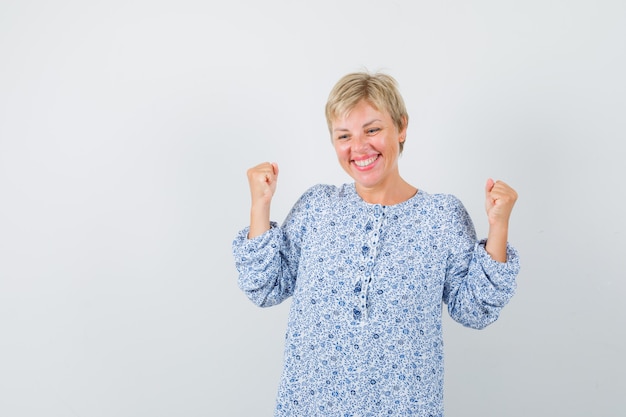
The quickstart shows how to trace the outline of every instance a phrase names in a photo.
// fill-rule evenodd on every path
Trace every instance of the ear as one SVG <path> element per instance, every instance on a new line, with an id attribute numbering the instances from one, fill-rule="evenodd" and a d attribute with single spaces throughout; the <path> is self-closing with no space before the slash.
<path id="1" fill-rule="evenodd" d="M 399 140 L 401 143 L 405 141 L 406 137 L 406 133 L 408 126 L 408 118 L 405 116 L 403 116 L 402 121 L 403 128 L 400 130 L 399 135 Z"/>

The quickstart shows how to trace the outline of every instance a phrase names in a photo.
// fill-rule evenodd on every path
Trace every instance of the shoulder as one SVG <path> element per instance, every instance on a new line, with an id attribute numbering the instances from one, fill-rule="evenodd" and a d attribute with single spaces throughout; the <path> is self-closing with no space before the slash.
<path id="1" fill-rule="evenodd" d="M 431 230 L 445 233 L 447 235 L 451 234 L 455 236 L 453 240 L 455 243 L 460 236 L 474 236 L 474 229 L 471 217 L 463 204 L 459 198 L 452 194 L 441 194 L 426 194 L 423 199 L 421 210 L 417 213 L 422 222 L 429 225 Z"/>
<path id="2" fill-rule="evenodd" d="M 335 204 L 340 201 L 346 199 L 350 194 L 350 185 L 346 184 L 339 186 L 324 184 L 316 184 L 307 189 L 300 198 L 301 201 L 305 201 L 310 204 L 322 205 L 327 204 Z"/>
<path id="3" fill-rule="evenodd" d="M 453 194 L 446 194 L 442 193 L 434 194 L 422 193 L 421 203 L 416 214 L 423 220 L 431 224 L 437 228 L 447 228 L 454 225 L 464 225 L 470 223 L 469 215 L 461 200 Z"/>
<path id="4" fill-rule="evenodd" d="M 431 194 L 421 191 L 424 208 L 434 212 L 448 212 L 457 210 L 463 208 L 463 204 L 455 195 L 451 194 L 445 194 L 443 193 Z"/>
<path id="5" fill-rule="evenodd" d="M 350 185 L 343 185 L 339 186 L 324 184 L 317 184 L 308 188 L 300 197 L 292 209 L 293 214 L 299 213 L 318 218 L 318 215 L 324 215 L 334 212 L 340 207 L 346 207 L 352 200 L 350 190 Z"/>

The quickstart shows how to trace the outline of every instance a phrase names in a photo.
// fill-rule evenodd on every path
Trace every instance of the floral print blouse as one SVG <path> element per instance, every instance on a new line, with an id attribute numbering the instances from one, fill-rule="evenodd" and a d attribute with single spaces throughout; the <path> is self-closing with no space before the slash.
<path id="1" fill-rule="evenodd" d="M 477 241 L 473 224 L 463 204 L 453 195 L 429 194 L 421 190 L 407 201 L 391 206 L 365 203 L 358 195 L 353 183 L 340 186 L 316 185 L 305 192 L 293 207 L 282 225 L 272 222 L 270 230 L 252 239 L 247 239 L 248 227 L 241 230 L 233 242 L 233 254 L 239 275 L 238 284 L 251 301 L 262 307 L 273 306 L 292 296 L 285 341 L 284 368 L 278 390 L 275 416 L 330 416 L 353 417 L 392 415 L 401 416 L 443 416 L 443 373 L 442 306 L 446 305 L 451 318 L 465 326 L 480 329 L 494 322 L 514 293 L 519 260 L 516 250 L 508 245 L 506 263 L 494 262 L 484 249 L 485 241 Z"/>

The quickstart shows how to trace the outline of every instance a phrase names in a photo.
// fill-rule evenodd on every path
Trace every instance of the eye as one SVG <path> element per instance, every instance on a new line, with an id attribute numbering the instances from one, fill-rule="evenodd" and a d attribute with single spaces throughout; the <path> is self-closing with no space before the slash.
<path id="1" fill-rule="evenodd" d="M 344 140 L 349 138 L 349 135 L 347 134 L 343 134 L 339 136 L 338 135 L 337 140 Z"/>
<path id="2" fill-rule="evenodd" d="M 381 129 L 377 127 L 375 128 L 371 128 L 367 129 L 366 133 L 369 135 L 373 135 L 377 133 L 381 130 Z"/>

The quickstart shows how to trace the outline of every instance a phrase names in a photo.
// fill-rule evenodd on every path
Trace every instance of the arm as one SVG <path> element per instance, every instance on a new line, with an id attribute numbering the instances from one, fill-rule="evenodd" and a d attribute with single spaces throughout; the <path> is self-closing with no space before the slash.
<path id="1" fill-rule="evenodd" d="M 270 229 L 270 209 L 271 201 L 276 189 L 278 170 L 278 165 L 275 163 L 263 163 L 247 170 L 247 176 L 249 182 L 251 197 L 250 226 L 248 236 L 251 239 L 262 234 Z"/>
<path id="2" fill-rule="evenodd" d="M 489 229 L 487 241 L 485 249 L 491 256 L 495 260 L 499 262 L 507 262 L 507 250 L 509 218 L 514 205 L 517 199 L 518 195 L 512 188 L 502 181 L 494 182 L 491 178 L 486 182 L 485 191 L 486 199 L 485 204 L 489 225 Z"/>
<path id="3" fill-rule="evenodd" d="M 250 216 L 250 226 L 240 231 L 233 242 L 232 248 L 236 267 L 239 274 L 238 279 L 239 286 L 249 299 L 259 306 L 265 307 L 278 304 L 293 294 L 300 257 L 301 223 L 305 217 L 301 204 L 297 203 L 291 211 L 282 227 L 274 222 L 270 222 L 269 214 L 271 199 L 275 191 L 278 168 L 276 164 L 265 163 L 247 170 L 252 200 Z"/>
<path id="4" fill-rule="evenodd" d="M 253 303 L 261 307 L 267 307 L 279 304 L 293 294 L 295 287 L 297 268 L 299 257 L 299 248 L 296 240 L 289 241 L 285 236 L 285 232 L 274 222 L 270 222 L 270 229 L 261 235 L 248 239 L 249 227 L 242 229 L 237 235 L 233 242 L 232 247 L 236 268 L 238 272 L 238 286 Z"/>
<path id="5" fill-rule="evenodd" d="M 504 262 L 494 259 L 487 249 L 488 241 L 477 241 L 473 224 L 467 212 L 459 200 L 454 199 L 455 205 L 452 209 L 453 215 L 450 220 L 447 234 L 447 238 L 450 242 L 444 286 L 443 300 L 447 305 L 450 316 L 456 321 L 467 327 L 481 329 L 497 320 L 501 310 L 509 301 L 515 292 L 516 284 L 515 279 L 519 271 L 519 258 L 516 250 L 504 241 L 504 248 L 496 248 L 503 251 Z"/>

